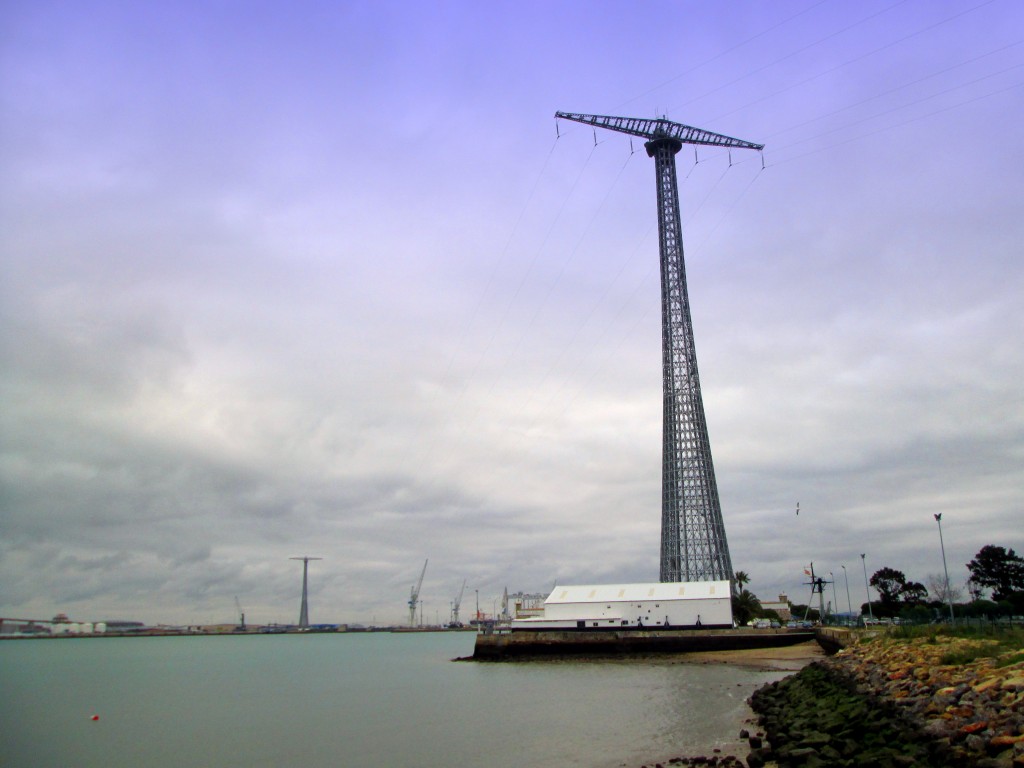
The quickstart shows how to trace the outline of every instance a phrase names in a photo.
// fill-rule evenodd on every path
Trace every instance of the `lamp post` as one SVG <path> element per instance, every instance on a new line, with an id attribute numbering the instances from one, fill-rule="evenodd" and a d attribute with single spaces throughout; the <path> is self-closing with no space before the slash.
<path id="1" fill-rule="evenodd" d="M 847 595 L 848 599 L 848 613 L 852 619 L 852 602 L 850 596 L 848 577 L 847 570 L 845 565 L 841 565 L 842 569 L 843 569 Z"/>
<path id="2" fill-rule="evenodd" d="M 949 607 L 951 625 L 955 622 L 953 610 L 952 599 L 950 589 L 948 571 L 944 547 L 944 543 L 942 534 L 941 521 L 942 514 L 938 513 L 933 515 L 938 525 L 945 577 L 945 586 L 947 602 Z"/>
<path id="3" fill-rule="evenodd" d="M 873 613 L 871 605 L 869 586 L 866 568 L 866 554 L 862 553 L 861 555 L 864 572 L 865 584 L 867 599 L 867 603 L 869 611 L 869 617 L 873 622 Z"/>
<path id="4" fill-rule="evenodd" d="M 838 601 L 836 596 L 836 592 L 834 576 L 833 572 L 829 572 L 832 583 L 833 589 L 833 614 L 838 616 Z"/>

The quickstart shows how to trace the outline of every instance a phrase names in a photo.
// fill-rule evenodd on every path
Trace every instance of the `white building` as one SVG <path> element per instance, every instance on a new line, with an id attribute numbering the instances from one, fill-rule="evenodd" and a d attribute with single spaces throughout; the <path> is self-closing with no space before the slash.
<path id="1" fill-rule="evenodd" d="M 788 597 L 784 594 L 780 594 L 777 601 L 760 601 L 762 609 L 767 610 L 774 610 L 782 621 L 790 621 L 792 618 Z"/>
<path id="2" fill-rule="evenodd" d="M 577 629 L 652 629 L 669 627 L 677 629 L 716 628 L 732 628 L 730 581 L 661 583 L 603 585 L 557 586 L 545 601 L 543 615 L 512 620 L 512 630 Z"/>

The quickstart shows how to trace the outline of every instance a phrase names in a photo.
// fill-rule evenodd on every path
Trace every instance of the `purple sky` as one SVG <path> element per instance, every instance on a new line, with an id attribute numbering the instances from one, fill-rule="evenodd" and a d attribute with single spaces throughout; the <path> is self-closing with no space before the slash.
<path id="1" fill-rule="evenodd" d="M 661 427 L 660 321 L 653 162 L 625 136 L 554 122 L 555 110 L 671 119 L 767 145 L 764 155 L 685 149 L 678 158 L 686 260 L 703 391 L 732 561 L 762 597 L 807 600 L 803 567 L 835 572 L 845 610 L 844 563 L 855 604 L 865 597 L 860 552 L 870 572 L 887 564 L 920 581 L 943 570 L 934 513 L 941 512 L 951 578 L 962 585 L 966 563 L 985 543 L 1024 549 L 1024 209 L 1024 6 L 1013 0 L 984 2 L 562 3 L 4 3 L 0 11 L 0 615 L 184 622 L 233 621 L 237 595 L 251 622 L 296 621 L 302 567 L 287 557 L 309 554 L 312 621 L 402 621 L 410 587 L 427 557 L 424 616 L 444 619 L 464 577 L 488 611 L 502 589 L 540 591 L 561 584 L 658 579 Z"/>

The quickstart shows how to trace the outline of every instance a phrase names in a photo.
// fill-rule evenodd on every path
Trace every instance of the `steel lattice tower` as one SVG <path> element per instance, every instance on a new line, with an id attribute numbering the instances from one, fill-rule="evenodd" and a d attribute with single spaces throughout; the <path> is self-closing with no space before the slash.
<path id="1" fill-rule="evenodd" d="M 662 119 L 653 120 L 557 112 L 556 117 L 646 138 L 645 149 L 655 162 L 659 229 L 662 317 L 663 413 L 662 516 L 660 582 L 732 581 L 732 568 L 715 477 L 699 380 L 685 270 L 675 156 L 685 143 L 762 150 L 763 146 Z"/>
<path id="2" fill-rule="evenodd" d="M 293 557 L 288 559 L 303 561 L 303 572 L 302 593 L 298 626 L 301 628 L 309 628 L 308 611 L 307 589 L 308 585 L 308 564 L 310 560 L 320 560 L 323 558 L 303 556 L 301 557 Z"/>

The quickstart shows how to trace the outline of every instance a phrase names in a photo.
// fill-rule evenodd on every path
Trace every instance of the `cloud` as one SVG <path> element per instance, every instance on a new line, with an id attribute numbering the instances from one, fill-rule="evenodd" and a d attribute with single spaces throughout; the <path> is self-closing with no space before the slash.
<path id="1" fill-rule="evenodd" d="M 951 22 L 944 8 L 896 8 L 873 20 L 852 9 L 748 7 L 743 14 L 667 7 L 664 26 L 613 8 L 598 18 L 580 5 L 495 16 L 487 9 L 372 14 L 314 3 L 306 15 L 255 8 L 246 26 L 189 3 L 174 12 L 113 4 L 92 15 L 22 8 L 5 29 L 0 204 L 0 610 L 9 613 L 190 623 L 235 620 L 236 595 L 251 622 L 295 620 L 300 583 L 297 555 L 310 555 L 311 612 L 316 620 L 403 621 L 409 589 L 429 556 L 423 599 L 443 618 L 464 578 L 487 606 L 506 588 L 542 591 L 555 583 L 657 579 L 660 514 L 661 395 L 659 290 L 652 168 L 638 141 L 549 121 L 555 109 L 654 113 L 769 144 L 764 159 L 705 150 L 678 155 L 686 261 L 702 383 L 732 560 L 759 593 L 800 592 L 803 566 L 892 566 L 916 581 L 938 570 L 933 513 L 942 511 L 952 579 L 984 543 L 1018 547 L 1024 413 L 1020 405 L 1022 187 L 1014 85 L 1016 9 L 983 7 Z"/>

